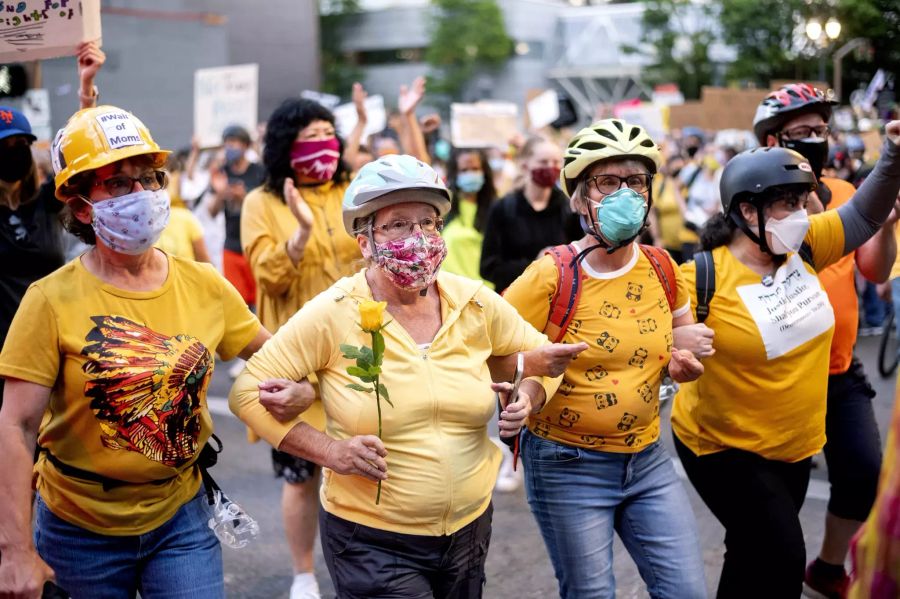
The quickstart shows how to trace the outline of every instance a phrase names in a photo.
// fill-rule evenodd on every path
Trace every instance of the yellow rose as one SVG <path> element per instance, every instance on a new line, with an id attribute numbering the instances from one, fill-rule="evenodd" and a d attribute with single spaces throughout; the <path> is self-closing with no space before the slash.
<path id="1" fill-rule="evenodd" d="M 384 311 L 388 302 L 364 301 L 359 304 L 360 321 L 361 327 L 364 331 L 371 332 L 379 330 L 382 326 Z"/>

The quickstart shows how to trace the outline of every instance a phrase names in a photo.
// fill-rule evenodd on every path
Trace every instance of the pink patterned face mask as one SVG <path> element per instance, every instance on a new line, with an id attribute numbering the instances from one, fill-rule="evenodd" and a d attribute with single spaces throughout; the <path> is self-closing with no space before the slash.
<path id="1" fill-rule="evenodd" d="M 307 141 L 295 141 L 292 147 L 290 156 L 291 160 L 291 166 L 300 176 L 322 182 L 330 181 L 337 169 L 340 158 L 340 146 L 336 137 L 327 140 Z"/>
<path id="2" fill-rule="evenodd" d="M 425 289 L 435 280 L 440 266 L 448 253 L 444 241 L 440 235 L 428 236 L 418 230 L 411 236 L 375 245 L 374 259 L 377 266 L 383 270 L 393 284 L 403 289 L 414 291 Z"/>

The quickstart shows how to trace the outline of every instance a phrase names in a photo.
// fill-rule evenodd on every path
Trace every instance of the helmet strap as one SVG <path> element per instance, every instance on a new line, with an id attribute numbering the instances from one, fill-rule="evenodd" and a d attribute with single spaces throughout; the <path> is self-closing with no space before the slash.
<path id="1" fill-rule="evenodd" d="M 777 267 L 781 265 L 785 260 L 785 256 L 772 252 L 767 243 L 765 233 L 765 228 L 764 209 L 767 204 L 764 202 L 760 204 L 754 204 L 757 211 L 758 220 L 757 231 L 753 231 L 742 215 L 739 209 L 739 204 L 730 214 L 731 220 L 765 253 L 771 255 Z"/>

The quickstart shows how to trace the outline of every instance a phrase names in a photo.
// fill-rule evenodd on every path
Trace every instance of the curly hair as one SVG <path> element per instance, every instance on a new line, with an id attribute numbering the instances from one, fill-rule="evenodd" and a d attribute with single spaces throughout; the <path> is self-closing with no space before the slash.
<path id="1" fill-rule="evenodd" d="M 718 213 L 710 218 L 705 224 L 700 232 L 700 245 L 702 251 L 710 251 L 716 248 L 729 244 L 732 240 L 737 226 L 730 216 L 722 213 Z"/>
<path id="2" fill-rule="evenodd" d="M 450 223 L 458 214 L 458 199 L 459 192 L 456 181 L 458 173 L 458 159 L 465 154 L 476 154 L 479 158 L 484 178 L 484 183 L 481 189 L 477 192 L 476 199 L 477 208 L 474 225 L 477 231 L 482 232 L 485 227 L 490 206 L 497 200 L 497 193 L 494 185 L 493 172 L 491 168 L 485 151 L 481 149 L 469 148 L 455 148 L 452 153 L 447 165 L 447 180 L 448 188 L 451 192 L 452 206 L 445 220 Z"/>
<path id="3" fill-rule="evenodd" d="M 311 99 L 289 98 L 284 101 L 272 114 L 268 121 L 264 139 L 263 162 L 266 169 L 266 179 L 263 187 L 283 200 L 283 188 L 286 178 L 294 178 L 294 170 L 291 165 L 291 150 L 299 132 L 316 120 L 326 121 L 334 125 L 335 119 L 331 111 Z M 332 179 L 335 183 L 348 181 L 350 172 L 343 160 L 344 143 L 338 135 L 341 157 Z"/>

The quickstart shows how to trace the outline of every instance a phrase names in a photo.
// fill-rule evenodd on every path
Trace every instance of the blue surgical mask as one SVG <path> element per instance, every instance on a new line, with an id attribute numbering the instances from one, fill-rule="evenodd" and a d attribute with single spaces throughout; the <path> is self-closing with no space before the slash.
<path id="1" fill-rule="evenodd" d="M 647 212 L 647 201 L 644 196 L 628 188 L 622 188 L 607 196 L 599 203 L 591 201 L 591 205 L 595 210 L 595 214 L 600 234 L 614 246 L 624 243 L 634 238 L 640 231 L 643 226 Z"/>
<path id="2" fill-rule="evenodd" d="M 458 174 L 456 178 L 456 185 L 458 189 L 464 193 L 476 193 L 481 190 L 485 181 L 483 171 L 466 171 Z"/>
<path id="3" fill-rule="evenodd" d="M 224 151 L 224 156 L 226 164 L 233 164 L 239 160 L 243 157 L 245 153 L 243 149 L 235 147 L 226 147 Z"/>

